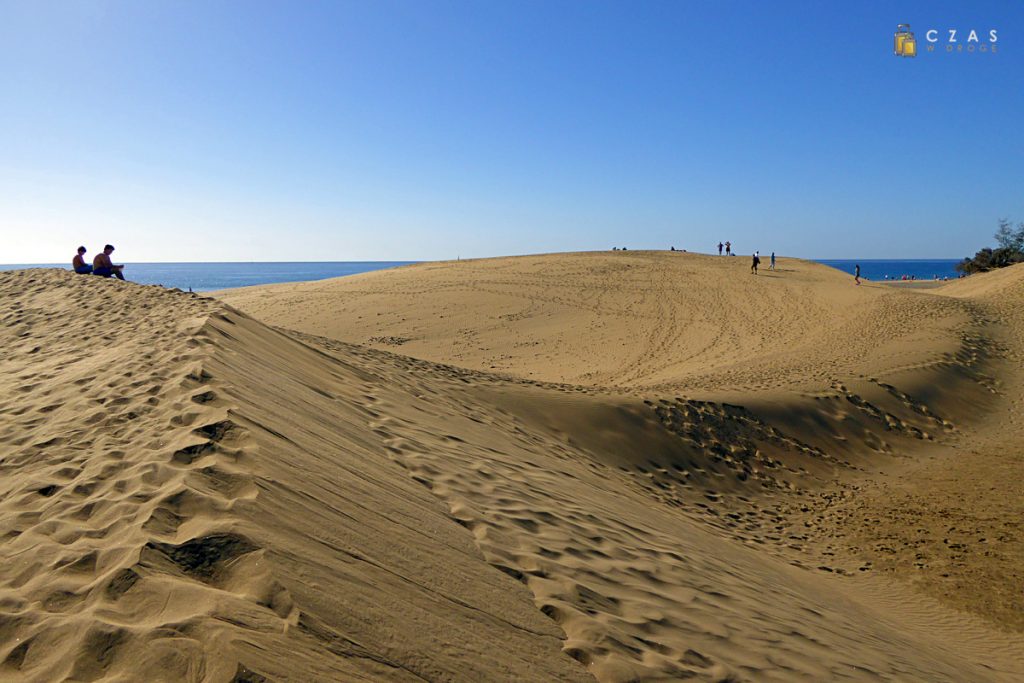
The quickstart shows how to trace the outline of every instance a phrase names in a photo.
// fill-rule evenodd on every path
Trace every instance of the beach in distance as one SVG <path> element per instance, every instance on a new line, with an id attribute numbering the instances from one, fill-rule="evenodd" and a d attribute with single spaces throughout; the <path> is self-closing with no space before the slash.
<path id="1" fill-rule="evenodd" d="M 719 681 L 1024 681 L 1024 264 L 920 289 L 892 286 L 813 261 L 784 257 L 752 274 L 750 257 L 632 250 L 381 264 L 357 273 L 329 272 L 346 264 L 276 264 L 262 275 L 304 280 L 236 287 L 225 270 L 203 282 L 219 288 L 161 282 L 164 286 L 76 275 L 65 268 L 20 268 L 0 273 L 0 680 L 34 681 Z M 68 323 L 103 319 L 105 329 Z"/>

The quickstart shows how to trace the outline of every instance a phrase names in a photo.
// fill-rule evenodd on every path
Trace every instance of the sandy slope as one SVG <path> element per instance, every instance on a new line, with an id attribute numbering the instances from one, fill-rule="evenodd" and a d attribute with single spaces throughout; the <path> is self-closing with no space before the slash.
<path id="1" fill-rule="evenodd" d="M 859 544 L 889 547 L 879 565 L 958 608 L 981 613 L 1003 628 L 1024 632 L 1024 404 L 1024 266 L 1017 266 L 952 283 L 935 291 L 936 295 L 955 298 L 972 306 L 979 321 L 976 342 L 989 357 L 990 376 L 982 378 L 996 398 L 982 403 L 986 408 L 967 422 L 950 452 L 938 461 L 910 462 L 897 477 L 883 481 L 870 495 L 851 503 L 843 513 L 852 515 L 842 526 L 853 527 Z M 950 410 L 967 413 L 963 395 L 952 394 Z M 938 386 L 931 393 L 942 392 Z"/>
<path id="2" fill-rule="evenodd" d="M 967 307 L 952 300 L 938 302 L 879 285 L 853 287 L 851 278 L 831 268 L 795 259 L 779 259 L 778 271 L 751 275 L 749 259 L 666 252 L 592 252 L 421 264 L 326 281 L 247 288 L 222 292 L 218 297 L 266 322 L 302 331 L 474 369 L 499 371 L 546 381 L 621 387 L 654 386 L 743 390 L 820 382 L 843 373 L 877 372 L 933 360 L 958 347 L 957 327 L 969 318 Z"/>
<path id="3" fill-rule="evenodd" d="M 1024 642 L 1013 619 L 1021 603 L 1014 561 L 1022 514 L 1008 473 L 1019 472 L 1019 439 L 998 450 L 999 435 L 1020 416 L 1019 378 L 1010 371 L 1024 346 L 1018 314 L 1022 270 L 927 293 L 860 287 L 826 268 L 782 260 L 777 279 L 749 276 L 746 264 L 695 256 L 629 253 L 539 257 L 425 265 L 331 282 L 244 291 L 224 297 L 295 332 L 273 329 L 213 299 L 50 271 L 4 273 L 0 283 L 0 679 L 221 681 L 478 680 L 1020 680 Z M 959 529 L 984 527 L 985 547 L 953 548 L 915 531 L 946 529 L 951 512 Z M 110 334 L 67 324 L 102 312 L 112 317 Z M 397 355 L 361 343 L 415 336 Z M 923 569 L 908 561 L 923 550 L 939 554 Z M 445 347 L 444 329 L 474 344 Z M 997 605 L 980 597 L 1002 589 Z M 690 286 L 669 283 L 688 271 Z"/>
<path id="4" fill-rule="evenodd" d="M 869 283 L 856 287 L 847 274 L 810 262 L 780 258 L 777 271 L 750 275 L 748 259 L 659 252 L 604 252 L 430 263 L 328 281 L 233 290 L 219 296 L 264 320 L 288 328 L 398 351 L 427 359 L 518 376 L 637 393 L 653 402 L 680 397 L 713 402 L 698 420 L 704 424 L 722 402 L 741 405 L 770 428 L 781 430 L 832 459 L 832 467 L 799 463 L 809 474 L 790 484 L 808 489 L 806 500 L 774 502 L 772 525 L 781 544 L 815 552 L 827 567 L 892 573 L 958 608 L 974 611 L 1003 628 L 1024 629 L 1024 543 L 1018 528 L 1024 513 L 1021 483 L 1022 349 L 1021 307 L 1024 267 L 1016 267 L 924 291 Z M 696 443 L 736 449 L 735 433 L 713 424 Z M 733 514 L 749 514 L 748 503 L 732 501 Z M 579 439 L 579 424 L 565 429 Z M 766 450 L 755 435 L 752 450 Z M 711 514 L 713 525 L 731 526 Z"/>
<path id="5" fill-rule="evenodd" d="M 20 272 L 1 276 L 4 330 L 0 528 L 0 676 L 28 680 L 99 680 L 198 681 L 263 680 L 248 670 L 275 680 L 434 680 L 503 678 L 584 680 L 586 671 L 560 652 L 560 629 L 535 609 L 525 588 L 485 563 L 467 531 L 452 522 L 442 504 L 391 460 L 368 424 L 379 378 L 224 311 L 214 302 L 164 290 L 58 273 Z M 69 320 L 88 320 L 109 311 L 110 333 L 84 332 Z"/>

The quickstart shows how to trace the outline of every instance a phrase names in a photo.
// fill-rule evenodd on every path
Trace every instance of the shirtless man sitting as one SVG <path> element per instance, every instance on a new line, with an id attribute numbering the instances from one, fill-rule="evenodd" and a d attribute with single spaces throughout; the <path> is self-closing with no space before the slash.
<path id="1" fill-rule="evenodd" d="M 103 252 L 96 255 L 93 262 L 93 267 L 92 274 L 104 277 L 115 277 L 121 280 L 125 280 L 122 271 L 125 265 L 116 265 L 111 262 L 110 255 L 114 250 L 113 245 L 107 244 L 104 248 Z"/>
<path id="2" fill-rule="evenodd" d="M 77 251 L 76 255 L 73 259 L 72 264 L 74 272 L 80 274 L 90 274 L 93 270 L 93 266 L 84 262 L 84 255 L 87 251 L 84 246 L 80 246 Z"/>

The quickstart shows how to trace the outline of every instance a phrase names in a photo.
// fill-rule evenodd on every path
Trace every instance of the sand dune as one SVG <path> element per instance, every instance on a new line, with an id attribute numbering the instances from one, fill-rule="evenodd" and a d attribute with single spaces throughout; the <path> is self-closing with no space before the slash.
<path id="1" fill-rule="evenodd" d="M 970 307 L 955 300 L 930 300 L 875 283 L 853 288 L 851 277 L 817 263 L 781 258 L 776 271 L 750 275 L 748 258 L 724 258 L 674 252 L 605 252 L 532 256 L 423 264 L 325 281 L 227 290 L 219 298 L 263 320 L 287 328 L 464 367 L 554 382 L 607 386 L 752 390 L 776 386 L 819 385 L 823 379 L 845 373 L 889 370 L 936 360 L 959 347 L 958 329 L 970 321 Z"/>
<path id="2" fill-rule="evenodd" d="M 201 681 L 254 680 L 399 680 L 503 677 L 584 680 L 587 672 L 560 652 L 561 630 L 534 608 L 526 589 L 485 562 L 465 530 L 452 522 L 443 505 L 390 459 L 369 425 L 379 378 L 226 311 L 214 302 L 163 290 L 50 273 L 21 272 L 3 275 L 4 319 L 3 486 L 0 591 L 3 676 L 29 680 L 130 680 Z M 112 333 L 85 332 L 68 320 L 96 317 L 109 310 Z"/>
<path id="3" fill-rule="evenodd" d="M 0 678 L 17 680 L 316 681 L 385 680 L 815 680 L 1009 681 L 1024 678 L 1020 522 L 1020 383 L 1022 268 L 924 292 L 864 286 L 821 266 L 783 259 L 775 276 L 749 276 L 745 259 L 632 253 L 563 255 L 427 264 L 333 281 L 228 292 L 219 300 L 54 271 L 0 273 Z M 81 327 L 102 312 L 110 316 L 110 332 Z"/>

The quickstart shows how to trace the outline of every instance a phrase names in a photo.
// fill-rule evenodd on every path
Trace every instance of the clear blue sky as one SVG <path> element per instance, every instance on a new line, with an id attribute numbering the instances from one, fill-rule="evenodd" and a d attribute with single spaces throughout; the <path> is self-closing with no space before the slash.
<path id="1" fill-rule="evenodd" d="M 93 250 L 110 240 L 125 261 L 431 259 L 630 246 L 705 251 L 727 238 L 743 253 L 758 250 L 816 258 L 959 257 L 989 243 L 1000 216 L 1024 222 L 1024 5 L 1018 2 L 870 3 L 468 1 L 254 2 L 61 2 L 0 0 L 0 263 L 68 261 L 79 242 Z M 912 60 L 892 56 L 893 33 L 897 23 L 910 23 L 922 47 L 927 27 L 998 32 L 997 54 L 924 53 Z"/>

